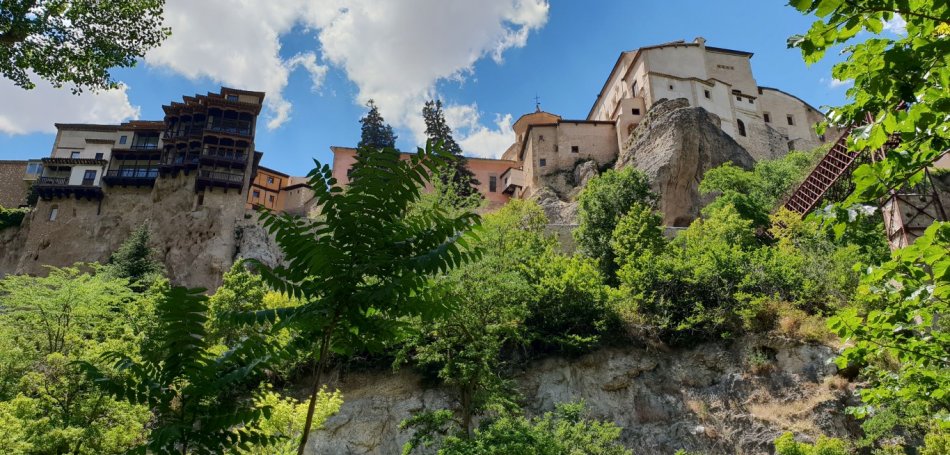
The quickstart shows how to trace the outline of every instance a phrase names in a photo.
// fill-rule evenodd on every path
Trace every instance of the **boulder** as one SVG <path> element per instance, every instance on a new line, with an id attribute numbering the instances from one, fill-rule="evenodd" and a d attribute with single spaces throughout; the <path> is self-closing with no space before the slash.
<path id="1" fill-rule="evenodd" d="M 699 215 L 701 208 L 713 199 L 713 195 L 702 196 L 699 192 L 698 187 L 705 171 L 729 162 L 746 169 L 751 169 L 755 161 L 747 151 L 721 129 L 719 117 L 700 107 L 691 107 L 685 98 L 657 102 L 634 131 L 620 152 L 616 165 L 617 170 L 631 165 L 645 172 L 651 181 L 652 189 L 660 196 L 659 205 L 665 226 L 685 227 Z"/>

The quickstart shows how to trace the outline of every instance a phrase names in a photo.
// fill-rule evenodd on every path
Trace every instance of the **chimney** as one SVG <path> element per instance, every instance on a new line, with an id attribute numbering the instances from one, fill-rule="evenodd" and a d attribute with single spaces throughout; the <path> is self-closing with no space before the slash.
<path id="1" fill-rule="evenodd" d="M 705 48 L 706 39 L 700 36 L 701 37 L 697 37 L 694 39 L 694 43 L 698 44 L 701 48 Z"/>

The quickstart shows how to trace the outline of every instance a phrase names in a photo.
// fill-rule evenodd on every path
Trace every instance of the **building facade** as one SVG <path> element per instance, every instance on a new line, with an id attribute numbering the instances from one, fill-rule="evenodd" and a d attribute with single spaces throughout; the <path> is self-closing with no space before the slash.
<path id="1" fill-rule="evenodd" d="M 7 208 L 15 208 L 25 204 L 29 193 L 29 187 L 31 183 L 28 178 L 27 174 L 30 163 L 25 160 L 0 160 L 0 207 Z"/>

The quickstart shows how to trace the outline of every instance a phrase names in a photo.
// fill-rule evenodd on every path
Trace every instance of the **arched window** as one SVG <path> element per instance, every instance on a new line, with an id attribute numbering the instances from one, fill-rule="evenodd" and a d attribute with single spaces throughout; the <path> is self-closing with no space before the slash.
<path id="1" fill-rule="evenodd" d="M 746 129 L 743 121 L 737 119 L 737 122 L 739 135 L 745 137 L 746 135 Z"/>

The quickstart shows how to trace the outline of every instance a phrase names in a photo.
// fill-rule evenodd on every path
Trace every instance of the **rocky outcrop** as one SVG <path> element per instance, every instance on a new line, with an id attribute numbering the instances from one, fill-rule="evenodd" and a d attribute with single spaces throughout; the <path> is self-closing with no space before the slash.
<path id="1" fill-rule="evenodd" d="M 244 209 L 246 193 L 218 190 L 205 192 L 200 200 L 194 189 L 194 177 L 180 175 L 157 179 L 154 188 L 108 187 L 106 196 L 100 201 L 70 198 L 62 198 L 41 202 L 28 216 L 17 235 L 9 243 L 17 248 L 16 253 L 0 255 L 0 275 L 10 273 L 45 274 L 47 265 L 62 267 L 78 262 L 106 262 L 109 257 L 136 228 L 144 224 L 150 230 L 152 242 L 171 282 L 182 286 L 215 289 L 237 256 L 258 258 L 269 264 L 276 264 L 280 257 L 278 250 L 262 227 L 258 225 L 255 214 Z M 50 213 L 55 207 L 57 214 L 53 220 Z"/>
<path id="2" fill-rule="evenodd" d="M 820 345 L 800 344 L 783 339 L 747 338 L 729 345 L 707 344 L 691 349 L 666 352 L 639 346 L 604 349 L 575 359 L 551 358 L 529 364 L 515 378 L 528 414 L 536 414 L 552 410 L 556 403 L 583 400 L 594 417 L 609 420 L 623 428 L 621 441 L 635 453 L 672 453 L 679 449 L 706 454 L 769 453 L 772 440 L 788 429 L 806 438 L 819 435 L 846 436 L 854 431 L 853 423 L 844 412 L 849 396 L 847 382 L 835 375 L 833 349 Z M 397 454 L 410 433 L 397 429 L 399 422 L 416 412 L 452 407 L 451 395 L 445 390 L 426 386 L 421 377 L 410 372 L 377 371 L 348 374 L 331 384 L 342 389 L 345 401 L 339 413 L 327 421 L 324 429 L 314 432 L 308 454 Z M 767 360 L 766 364 L 748 362 L 753 351 Z"/>
<path id="3" fill-rule="evenodd" d="M 701 196 L 698 187 L 704 173 L 708 170 L 728 162 L 749 169 L 755 164 L 752 156 L 720 128 L 720 118 L 700 107 L 690 107 L 686 99 L 658 101 L 634 131 L 620 152 L 616 165 L 618 169 L 628 166 L 634 166 L 647 174 L 654 190 L 660 197 L 659 207 L 665 225 L 679 227 L 687 225 L 698 216 L 700 209 L 712 199 L 713 195 Z"/>

